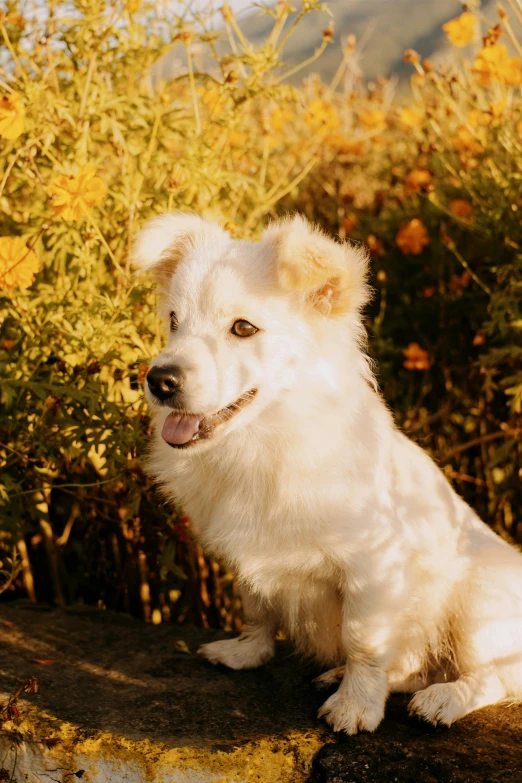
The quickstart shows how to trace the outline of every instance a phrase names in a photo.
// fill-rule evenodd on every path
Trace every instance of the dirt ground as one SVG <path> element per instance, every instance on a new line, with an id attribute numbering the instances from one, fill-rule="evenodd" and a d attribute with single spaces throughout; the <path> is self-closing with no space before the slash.
<path id="1" fill-rule="evenodd" d="M 38 677 L 40 693 L 23 697 L 47 714 L 80 727 L 85 736 L 97 731 L 112 732 L 122 738 L 164 743 L 169 747 L 205 747 L 212 751 L 227 751 L 250 741 L 268 737 L 283 742 L 294 732 L 317 732 L 324 743 L 314 759 L 307 783 L 522 783 L 522 706 L 487 708 L 467 717 L 449 729 L 437 729 L 407 716 L 407 696 L 390 697 L 385 720 L 375 733 L 350 737 L 334 735 L 315 715 L 327 693 L 316 691 L 310 681 L 319 671 L 296 658 L 286 643 L 279 644 L 277 657 L 261 670 L 236 672 L 212 666 L 194 654 L 200 644 L 225 634 L 195 628 L 169 625 L 150 626 L 126 616 L 89 609 L 61 611 L 24 603 L 0 605 L 0 690 L 12 693 L 25 677 Z"/>

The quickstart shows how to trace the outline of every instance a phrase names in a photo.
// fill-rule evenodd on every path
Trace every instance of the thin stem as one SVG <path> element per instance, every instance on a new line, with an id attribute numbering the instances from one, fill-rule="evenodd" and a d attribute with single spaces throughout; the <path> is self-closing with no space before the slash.
<path id="1" fill-rule="evenodd" d="M 16 66 L 20 73 L 25 84 L 27 85 L 29 81 L 27 76 L 13 47 L 10 40 L 4 25 L 3 21 L 0 20 L 0 29 L 6 45 L 14 61 Z"/>
<path id="2" fill-rule="evenodd" d="M 329 85 L 329 89 L 330 93 L 333 93 L 337 87 L 346 71 L 348 64 L 348 58 L 345 52 L 343 52 L 343 59 L 338 67 L 336 72 Z"/>
<path id="3" fill-rule="evenodd" d="M 28 142 L 21 148 L 16 152 L 8 165 L 1 183 L 0 186 L 0 198 L 2 195 L 8 178 L 11 171 L 19 157 L 27 151 L 33 144 L 37 144 L 41 141 L 41 137 Z"/>
<path id="4" fill-rule="evenodd" d="M 283 74 L 277 81 L 278 83 L 285 80 L 294 75 L 301 70 L 314 62 L 319 58 L 326 48 L 329 42 L 329 38 L 324 38 L 320 46 L 316 50 L 313 55 L 296 66 Z"/>
<path id="5" fill-rule="evenodd" d="M 457 249 L 453 242 L 448 247 L 453 253 L 457 259 L 468 272 L 474 281 L 490 296 L 492 295 L 491 289 L 484 283 L 480 279 L 471 268 L 467 262 L 460 253 Z"/>
<path id="6" fill-rule="evenodd" d="M 196 125 L 196 134 L 198 137 L 201 133 L 201 126 L 197 96 L 192 62 L 192 58 L 190 48 L 190 42 L 185 43 L 186 48 L 189 77 L 191 91 L 194 109 L 194 114 Z"/>
<path id="7" fill-rule="evenodd" d="M 229 22 L 232 28 L 236 34 L 241 44 L 245 50 L 248 49 L 249 43 L 242 32 L 237 23 L 233 14 L 232 13 Z"/>
<path id="8" fill-rule="evenodd" d="M 75 483 L 53 484 L 53 489 L 72 488 L 97 487 L 101 485 L 112 483 L 120 476 L 115 475 L 109 479 L 95 482 L 91 483 Z M 35 489 L 31 489 L 29 490 L 21 491 L 10 495 L 11 498 L 18 497 L 35 493 Z"/>
<path id="9" fill-rule="evenodd" d="M 274 204 L 286 195 L 303 180 L 305 176 L 309 173 L 318 160 L 315 155 L 315 150 L 313 154 L 306 166 L 302 170 L 287 186 L 283 191 L 281 191 L 274 196 L 271 201 L 271 204 Z"/>
<path id="10" fill-rule="evenodd" d="M 461 452 L 469 449 L 475 446 L 483 444 L 504 437 L 516 437 L 520 434 L 521 430 L 517 429 L 507 429 L 501 431 L 484 435 L 473 439 L 466 443 L 456 447 L 440 457 L 438 461 L 442 463 L 448 462 L 452 457 Z"/>
<path id="11" fill-rule="evenodd" d="M 278 47 L 276 51 L 277 54 L 280 54 L 286 43 L 303 17 L 305 16 L 306 12 L 304 11 L 300 11 L 297 16 L 294 20 L 281 40 Z"/>
<path id="12" fill-rule="evenodd" d="M 522 47 L 518 41 L 517 37 L 515 35 L 508 19 L 506 18 L 503 23 L 506 30 L 510 38 L 518 53 L 518 54 L 522 56 Z"/>
<path id="13" fill-rule="evenodd" d="M 21 560 L 22 573 L 22 577 L 25 590 L 31 602 L 36 603 L 37 599 L 34 586 L 34 579 L 31 567 L 26 543 L 23 537 L 20 535 L 17 545 Z"/>
<path id="14" fill-rule="evenodd" d="M 85 112 L 89 89 L 96 62 L 96 54 L 91 57 L 88 68 L 83 92 L 80 106 L 79 115 L 79 120 L 82 120 Z"/>
<path id="15" fill-rule="evenodd" d="M 269 46 L 275 47 L 284 27 L 285 24 L 288 17 L 288 12 L 283 12 L 276 20 L 268 38 L 267 43 L 268 47 Z"/>
<path id="16" fill-rule="evenodd" d="M 117 261 L 111 249 L 93 217 L 87 209 L 83 208 L 83 212 L 86 217 L 93 228 L 116 268 L 123 274 L 123 270 Z"/>
<path id="17" fill-rule="evenodd" d="M 522 13 L 518 10 L 514 4 L 513 0 L 507 0 L 508 3 L 518 20 L 521 25 L 522 23 Z"/>

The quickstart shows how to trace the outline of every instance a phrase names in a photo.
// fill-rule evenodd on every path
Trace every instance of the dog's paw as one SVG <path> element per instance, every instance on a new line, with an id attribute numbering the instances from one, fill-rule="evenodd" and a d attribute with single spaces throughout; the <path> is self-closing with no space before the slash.
<path id="1" fill-rule="evenodd" d="M 461 715 L 461 706 L 455 686 L 454 682 L 431 685 L 425 689 L 416 692 L 408 705 L 409 715 L 415 715 L 432 724 L 437 725 L 441 724 L 449 726 Z"/>
<path id="2" fill-rule="evenodd" d="M 350 735 L 356 734 L 359 730 L 374 731 L 383 719 L 384 715 L 384 700 L 372 702 L 372 700 L 365 702 L 351 699 L 338 690 L 324 702 L 318 713 L 319 718 L 325 718 L 335 731 L 344 731 Z"/>
<path id="3" fill-rule="evenodd" d="M 198 654 L 202 655 L 213 664 L 222 664 L 234 670 L 256 668 L 267 662 L 274 654 L 274 644 L 272 640 L 255 636 L 241 636 L 236 638 L 218 641 L 202 645 L 198 650 Z"/>
<path id="4" fill-rule="evenodd" d="M 329 687 L 332 685 L 339 685 L 344 676 L 345 670 L 345 666 L 343 665 L 329 670 L 317 677 L 313 681 L 314 685 L 319 689 L 324 689 Z"/>

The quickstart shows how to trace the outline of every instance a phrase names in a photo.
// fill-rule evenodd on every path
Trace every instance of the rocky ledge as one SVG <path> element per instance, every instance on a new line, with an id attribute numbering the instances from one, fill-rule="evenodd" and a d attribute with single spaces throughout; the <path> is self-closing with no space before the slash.
<path id="1" fill-rule="evenodd" d="M 391 697 L 384 722 L 375 733 L 350 737 L 334 735 L 315 715 L 326 694 L 317 692 L 310 681 L 319 672 L 298 660 L 287 645 L 280 642 L 276 658 L 261 670 L 236 672 L 212 666 L 194 654 L 200 644 L 226 635 L 191 627 L 149 626 L 129 617 L 93 610 L 59 611 L 22 603 L 0 605 L 0 711 L 25 681 L 37 677 L 38 693 L 22 693 L 0 728 L 0 781 L 43 783 L 186 783 L 400 783 L 522 783 L 522 706 L 485 708 L 449 728 L 434 728 L 407 716 L 407 697 Z"/>

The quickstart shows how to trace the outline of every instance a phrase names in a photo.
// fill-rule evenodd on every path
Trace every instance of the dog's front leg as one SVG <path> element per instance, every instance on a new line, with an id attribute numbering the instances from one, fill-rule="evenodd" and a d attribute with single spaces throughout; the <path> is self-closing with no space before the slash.
<path id="1" fill-rule="evenodd" d="M 378 606 L 378 598 L 374 595 L 356 595 L 354 591 L 346 590 L 344 599 L 341 635 L 346 658 L 344 673 L 337 692 L 328 698 L 319 711 L 318 715 L 325 718 L 335 731 L 345 731 L 348 735 L 356 734 L 359 730 L 374 731 L 383 718 L 388 689 L 387 672 L 393 647 L 394 614 L 391 605 Z"/>
<path id="2" fill-rule="evenodd" d="M 214 642 L 202 645 L 197 652 L 208 658 L 211 663 L 216 664 L 220 663 L 237 670 L 259 667 L 273 657 L 275 646 L 276 619 L 273 613 L 262 600 L 243 587 L 240 591 L 246 622 L 245 628 L 239 637 Z"/>

